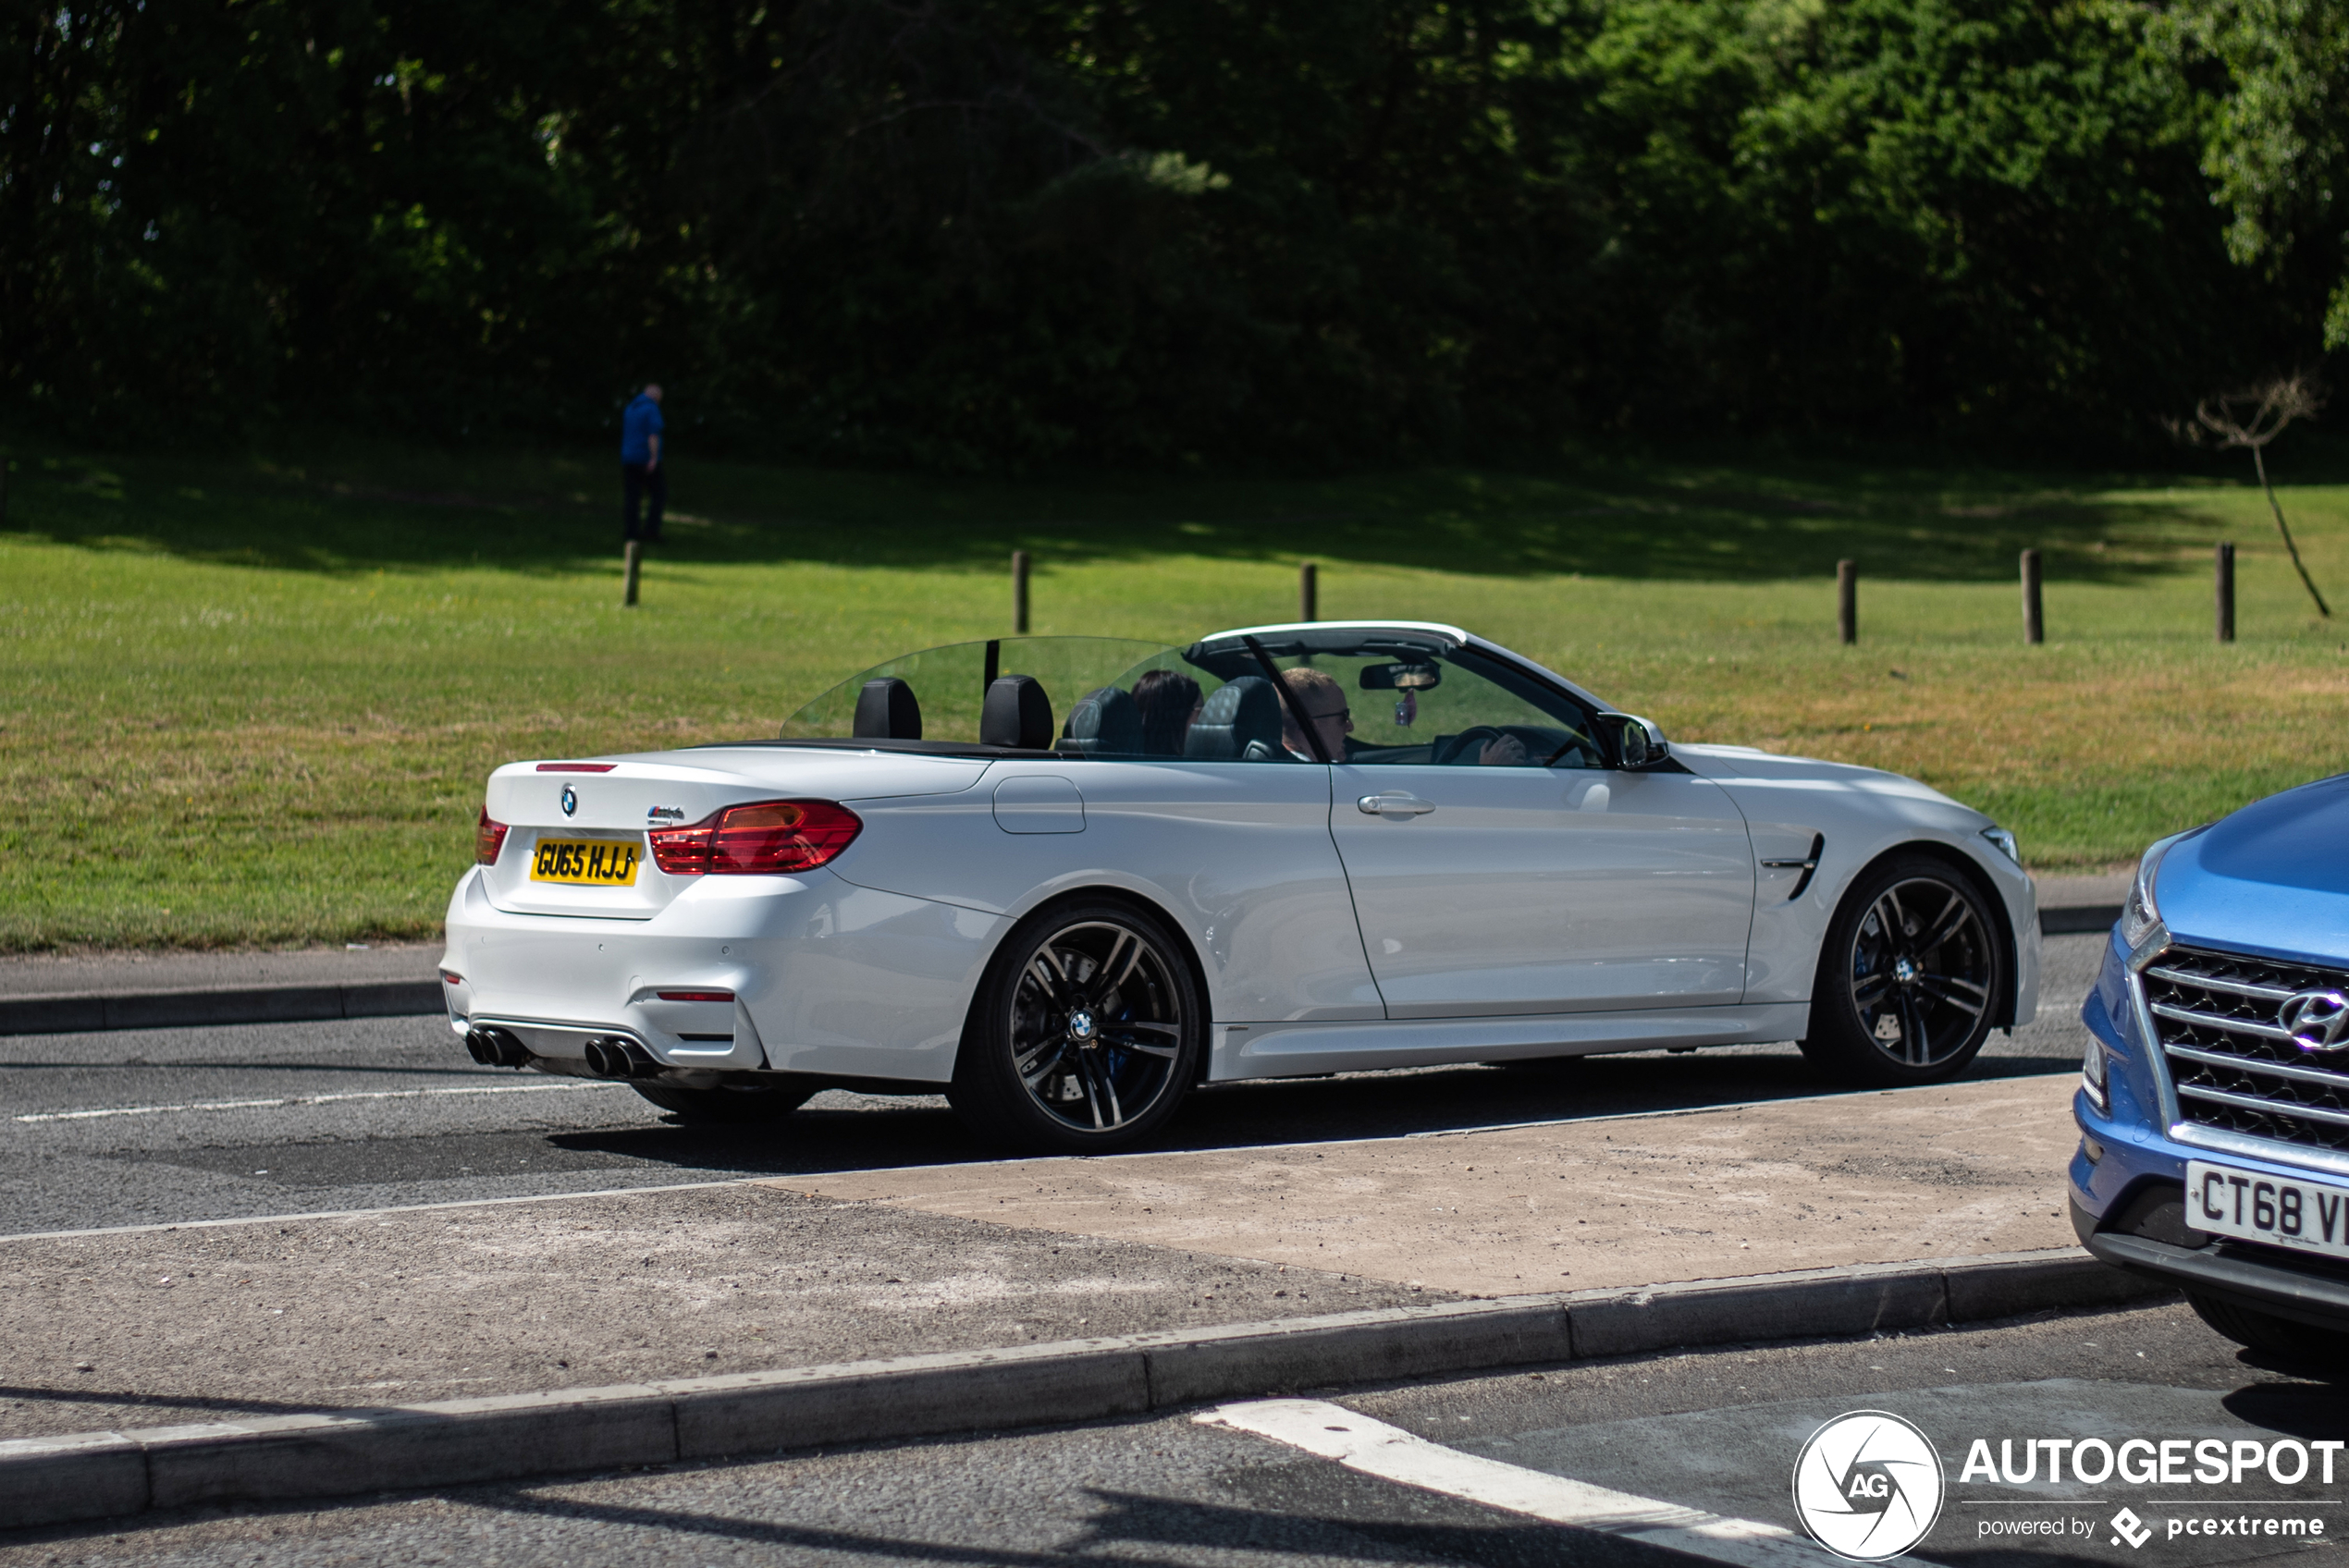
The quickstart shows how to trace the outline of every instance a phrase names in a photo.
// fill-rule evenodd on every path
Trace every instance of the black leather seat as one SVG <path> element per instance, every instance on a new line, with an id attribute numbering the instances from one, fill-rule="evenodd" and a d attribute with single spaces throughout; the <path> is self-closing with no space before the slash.
<path id="1" fill-rule="evenodd" d="M 1053 741 L 1052 713 L 1049 698 L 1040 683 L 1027 675 L 1011 675 L 996 678 L 984 695 L 978 739 L 982 745 L 1030 750 L 1050 750 Z"/>
<path id="2" fill-rule="evenodd" d="M 855 712 L 853 737 L 916 741 L 922 739 L 922 723 L 918 704 L 910 686 L 904 680 L 892 677 L 868 680 L 860 690 Z"/>
<path id="3" fill-rule="evenodd" d="M 1143 717 L 1139 706 L 1126 691 L 1111 685 L 1088 692 L 1071 708 L 1058 750 L 1065 753 L 1098 756 L 1135 756 L 1142 752 Z"/>
<path id="4" fill-rule="evenodd" d="M 1210 695 L 1186 736 L 1184 754 L 1187 759 L 1267 762 L 1295 760 L 1282 743 L 1283 716 L 1280 696 L 1269 680 L 1257 677 L 1241 677 L 1229 682 Z"/>

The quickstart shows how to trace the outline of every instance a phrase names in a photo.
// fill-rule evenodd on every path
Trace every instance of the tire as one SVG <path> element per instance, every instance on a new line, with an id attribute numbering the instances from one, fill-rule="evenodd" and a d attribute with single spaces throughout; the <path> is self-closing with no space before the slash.
<path id="1" fill-rule="evenodd" d="M 1854 882 L 1828 928 L 1814 988 L 1809 1032 L 1800 1047 L 1814 1067 L 1833 1079 L 1870 1086 L 1905 1086 L 1947 1081 L 1962 1072 L 1979 1052 L 1992 1027 L 1992 1010 L 2006 993 L 2011 958 L 1985 893 L 1972 878 L 1937 858 L 1904 853 L 1878 863 Z"/>
<path id="2" fill-rule="evenodd" d="M 778 1120 L 799 1108 L 818 1090 L 814 1087 L 690 1089 L 633 1083 L 631 1086 L 645 1099 L 690 1125 L 744 1124 Z"/>
<path id="3" fill-rule="evenodd" d="M 2186 1298 L 2197 1316 L 2216 1332 L 2249 1349 L 2287 1362 L 2339 1369 L 2349 1366 L 2349 1333 L 2306 1325 L 2215 1296 L 2189 1292 Z"/>
<path id="4" fill-rule="evenodd" d="M 1160 917 L 1124 901 L 1095 898 L 1042 910 L 1020 924 L 1003 941 L 979 988 L 948 1091 L 951 1105 L 978 1136 L 989 1143 L 1027 1152 L 1078 1154 L 1107 1152 L 1139 1143 L 1166 1122 L 1198 1077 L 1206 1039 L 1205 1004 L 1180 938 Z"/>

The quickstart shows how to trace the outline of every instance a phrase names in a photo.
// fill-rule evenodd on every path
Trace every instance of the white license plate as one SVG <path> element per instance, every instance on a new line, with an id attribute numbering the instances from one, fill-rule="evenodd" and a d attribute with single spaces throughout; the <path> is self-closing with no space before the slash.
<path id="1" fill-rule="evenodd" d="M 2336 1257 L 2349 1258 L 2349 1187 L 2296 1180 L 2281 1180 L 2244 1170 L 2197 1161 L 2188 1162 L 2186 1177 L 2186 1223 L 2194 1230 Z"/>

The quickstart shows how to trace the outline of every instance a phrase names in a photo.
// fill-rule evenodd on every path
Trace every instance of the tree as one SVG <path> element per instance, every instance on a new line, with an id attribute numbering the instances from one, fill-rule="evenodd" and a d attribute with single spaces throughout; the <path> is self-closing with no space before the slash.
<path id="1" fill-rule="evenodd" d="M 2304 566 L 2265 468 L 2263 449 L 2297 419 L 2313 418 L 2323 405 L 2322 389 L 2311 374 L 2299 373 L 2277 377 L 2200 401 L 2192 425 L 2180 422 L 2173 429 L 2194 444 L 2210 443 L 2222 448 L 2247 447 L 2292 562 L 2322 617 L 2330 619 L 2330 607 Z"/>
<path id="2" fill-rule="evenodd" d="M 2206 59 L 2223 68 L 2228 84 L 2208 122 L 2203 164 L 2216 198 L 2232 215 L 2225 239 L 2237 263 L 2262 267 L 2272 278 L 2295 263 L 2329 276 L 2330 297 L 2322 321 L 2325 349 L 2349 348 L 2349 261 L 2343 260 L 2349 220 L 2341 200 L 2349 157 L 2349 0 L 2188 0 L 2161 16 L 2178 56 L 2189 70 Z"/>

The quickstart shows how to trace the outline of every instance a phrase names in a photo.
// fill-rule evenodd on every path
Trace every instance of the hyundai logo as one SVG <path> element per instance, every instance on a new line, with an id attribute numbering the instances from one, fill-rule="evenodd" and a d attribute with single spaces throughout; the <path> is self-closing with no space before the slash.
<path id="1" fill-rule="evenodd" d="M 562 790 L 560 799 L 560 809 L 567 818 L 575 815 L 578 805 L 578 798 L 574 789 L 567 784 Z"/>
<path id="2" fill-rule="evenodd" d="M 2331 1051 L 2344 1045 L 2343 1036 L 2349 1032 L 2349 999 L 2336 990 L 2308 991 L 2296 993 L 2282 1003 L 2278 1015 L 2281 1025 L 2304 1051 Z"/>

